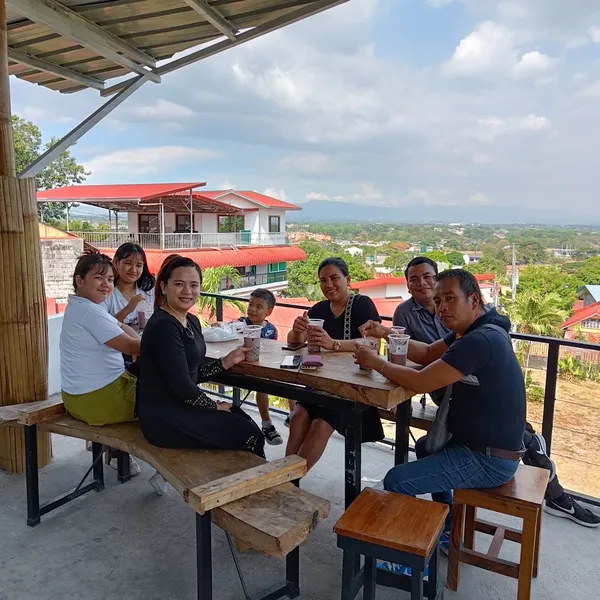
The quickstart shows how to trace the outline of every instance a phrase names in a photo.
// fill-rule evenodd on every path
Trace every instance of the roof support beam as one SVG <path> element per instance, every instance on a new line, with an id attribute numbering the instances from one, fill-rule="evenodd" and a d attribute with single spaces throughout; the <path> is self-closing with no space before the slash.
<path id="1" fill-rule="evenodd" d="M 152 68 L 156 66 L 156 62 L 154 58 L 123 40 L 95 23 L 61 4 L 55 0 L 6 0 L 7 7 L 12 10 L 36 23 L 42 24 L 54 31 L 96 52 L 102 56 L 143 76 L 157 83 L 160 82 L 160 77 L 155 73 L 146 69 L 144 65 Z"/>
<path id="2" fill-rule="evenodd" d="M 226 18 L 204 0 L 182 0 L 191 8 L 211 24 L 219 31 L 231 40 L 235 41 L 236 37 L 239 32 Z"/>
<path id="3" fill-rule="evenodd" d="M 78 84 L 102 91 L 106 85 L 100 80 L 80 73 L 73 70 L 39 58 L 9 47 L 8 50 L 8 56 L 10 60 L 21 64 L 74 82 Z"/>
<path id="4" fill-rule="evenodd" d="M 348 2 L 348 0 L 320 0 L 292 12 L 239 34 L 234 40 L 224 40 L 163 65 L 154 71 L 162 76 L 180 68 L 212 56 L 277 30 L 334 7 Z M 104 89 L 101 93 L 102 96 L 108 96 L 120 91 L 130 82 L 137 78 L 133 77 L 128 80 Z"/>
<path id="5" fill-rule="evenodd" d="M 97 110 L 39 157 L 35 162 L 30 165 L 17 176 L 19 177 L 35 177 L 59 156 L 106 116 L 111 112 L 131 95 L 148 80 L 144 77 L 139 77 L 129 82 L 125 88 L 118 94 L 106 102 Z"/>

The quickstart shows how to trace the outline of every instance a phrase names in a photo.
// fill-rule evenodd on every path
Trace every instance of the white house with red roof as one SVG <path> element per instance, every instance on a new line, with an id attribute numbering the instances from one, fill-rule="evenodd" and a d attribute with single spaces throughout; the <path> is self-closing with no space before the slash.
<path id="1" fill-rule="evenodd" d="M 210 191 L 198 190 L 205 185 L 201 182 L 159 184 L 89 185 L 70 186 L 37 192 L 38 202 L 59 202 L 71 207 L 73 203 L 89 205 L 105 209 L 109 212 L 109 231 L 76 232 L 88 243 L 110 256 L 124 242 L 136 242 L 146 250 L 150 270 L 156 273 L 165 257 L 173 253 L 189 256 L 203 268 L 229 265 L 239 270 L 244 288 L 263 285 L 275 291 L 287 287 L 287 262 L 297 260 L 303 260 L 307 257 L 300 248 L 288 245 L 286 237 L 286 212 L 301 210 L 299 206 L 256 192 L 232 190 Z M 231 281 L 223 281 L 223 289 L 231 288 Z"/>
<path id="2" fill-rule="evenodd" d="M 574 339 L 577 337 L 582 337 L 588 341 L 596 343 L 600 340 L 600 300 L 584 306 L 580 306 L 575 309 L 571 317 L 564 322 L 561 326 L 561 330 L 563 330 L 565 339 Z"/>

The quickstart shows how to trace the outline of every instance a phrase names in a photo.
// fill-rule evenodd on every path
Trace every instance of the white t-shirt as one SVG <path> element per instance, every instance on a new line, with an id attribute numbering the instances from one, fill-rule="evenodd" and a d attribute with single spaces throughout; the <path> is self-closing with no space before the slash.
<path id="1" fill-rule="evenodd" d="M 154 290 L 152 289 L 147 292 L 143 291 L 136 286 L 136 295 L 141 294 L 145 297 L 145 301 L 141 303 L 121 321 L 126 324 L 134 327 L 138 325 L 138 311 L 142 310 L 149 311 L 153 311 L 154 299 Z M 126 307 L 129 302 L 116 286 L 112 293 L 103 304 L 110 315 L 114 316 Z"/>
<path id="2" fill-rule="evenodd" d="M 60 344 L 62 390 L 70 394 L 76 395 L 91 392 L 102 388 L 119 378 L 125 370 L 123 354 L 107 346 L 106 342 L 118 337 L 123 332 L 116 319 L 107 312 L 103 304 L 97 304 L 85 298 L 72 295 L 69 299 L 64 315 Z"/>

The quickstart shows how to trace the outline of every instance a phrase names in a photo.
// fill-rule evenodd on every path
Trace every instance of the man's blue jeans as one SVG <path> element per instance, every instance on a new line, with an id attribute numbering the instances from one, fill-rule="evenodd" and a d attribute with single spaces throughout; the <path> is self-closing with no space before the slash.
<path id="1" fill-rule="evenodd" d="M 411 496 L 431 493 L 434 501 L 452 505 L 452 489 L 488 488 L 498 487 L 510 481 L 517 469 L 519 462 L 485 455 L 472 450 L 467 446 L 450 442 L 444 449 L 429 456 L 425 449 L 425 436 L 416 442 L 415 449 L 418 460 L 395 466 L 387 474 L 384 480 L 384 488 L 389 491 Z M 446 523 L 448 530 L 451 521 L 449 516 Z"/>

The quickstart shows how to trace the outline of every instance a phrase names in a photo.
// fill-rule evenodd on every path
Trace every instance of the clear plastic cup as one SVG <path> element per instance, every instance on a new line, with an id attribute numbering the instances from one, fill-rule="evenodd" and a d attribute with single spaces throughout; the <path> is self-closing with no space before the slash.
<path id="1" fill-rule="evenodd" d="M 236 334 L 241 334 L 243 333 L 246 326 L 244 322 L 239 320 L 237 321 L 233 321 L 231 324 Z"/>
<path id="2" fill-rule="evenodd" d="M 394 326 L 390 327 L 390 335 L 404 334 L 406 330 L 406 328 L 405 327 L 397 326 Z M 387 357 L 388 361 L 390 361 L 389 348 L 389 342 L 387 345 Z"/>
<path id="3" fill-rule="evenodd" d="M 406 365 L 410 336 L 406 334 L 390 334 L 388 337 L 388 360 L 395 364 Z"/>
<path id="4" fill-rule="evenodd" d="M 311 346 L 311 329 L 322 328 L 324 324 L 324 319 L 309 319 L 308 345 L 307 345 L 309 354 L 317 354 L 321 352 L 321 349 L 319 345 L 313 344 Z"/>
<path id="5" fill-rule="evenodd" d="M 365 338 L 356 339 L 356 343 L 361 346 L 366 346 L 371 349 L 377 350 L 379 344 L 379 340 L 374 338 L 365 337 Z M 360 370 L 367 371 L 371 371 L 372 369 L 359 365 Z"/>
<path id="6" fill-rule="evenodd" d="M 252 349 L 246 354 L 246 361 L 251 362 L 258 362 L 260 358 L 260 339 L 262 327 L 259 325 L 246 325 L 243 330 L 244 342 L 244 347 Z"/>
<path id="7" fill-rule="evenodd" d="M 137 319 L 138 327 L 139 331 L 143 331 L 153 313 L 151 305 L 146 302 L 142 302 L 138 304 Z"/>

